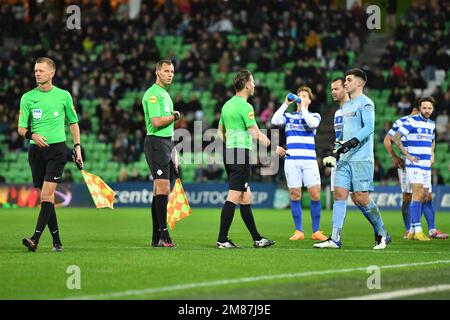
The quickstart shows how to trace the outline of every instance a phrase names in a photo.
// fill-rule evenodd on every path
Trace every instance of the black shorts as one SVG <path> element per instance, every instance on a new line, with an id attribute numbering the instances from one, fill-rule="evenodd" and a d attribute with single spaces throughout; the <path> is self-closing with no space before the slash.
<path id="1" fill-rule="evenodd" d="M 157 179 L 170 179 L 170 173 L 171 155 L 174 145 L 173 140 L 169 137 L 160 137 L 152 135 L 147 135 L 144 142 L 144 150 L 145 156 L 154 180 Z"/>
<path id="2" fill-rule="evenodd" d="M 64 141 L 60 143 L 51 144 L 46 148 L 41 148 L 34 144 L 30 145 L 28 154 L 28 158 L 32 173 L 34 187 L 41 189 L 43 185 L 44 181 L 57 183 L 61 183 L 64 167 L 67 161 L 67 147 Z"/>
<path id="3" fill-rule="evenodd" d="M 249 159 L 249 149 L 241 148 L 225 148 L 224 155 L 224 159 L 225 169 L 228 177 L 229 183 L 229 190 L 241 191 L 248 192 L 249 184 L 249 180 L 251 171 L 251 167 Z"/>

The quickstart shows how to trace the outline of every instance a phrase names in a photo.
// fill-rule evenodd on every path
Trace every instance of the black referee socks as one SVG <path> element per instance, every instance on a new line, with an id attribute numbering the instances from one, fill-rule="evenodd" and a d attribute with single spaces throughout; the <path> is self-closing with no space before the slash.
<path id="1" fill-rule="evenodd" d="M 232 202 L 228 201 L 226 201 L 224 205 L 221 213 L 220 230 L 219 234 L 218 241 L 219 242 L 223 243 L 228 241 L 228 234 L 234 215 L 236 205 Z"/>
<path id="2" fill-rule="evenodd" d="M 246 205 L 241 204 L 240 207 L 241 216 L 254 241 L 260 241 L 262 238 L 260 234 L 258 232 L 255 223 L 250 204 Z"/>
<path id="3" fill-rule="evenodd" d="M 167 213 L 168 195 L 156 195 L 154 197 L 156 213 L 156 216 L 159 228 L 160 234 L 160 239 L 167 240 L 169 236 L 169 234 L 167 228 Z"/>
<path id="4" fill-rule="evenodd" d="M 52 211 L 52 212 L 48 221 L 48 227 L 53 239 L 53 243 L 59 243 L 60 245 L 61 241 L 59 236 L 59 232 L 56 214 L 55 208 L 53 203 L 51 207 Z"/>
<path id="5" fill-rule="evenodd" d="M 154 196 L 153 195 L 151 212 L 152 216 L 152 241 L 155 242 L 159 241 L 159 225 L 157 217 L 156 200 L 156 196 Z"/>
<path id="6" fill-rule="evenodd" d="M 34 234 L 31 239 L 38 243 L 44 229 L 47 224 L 48 223 L 53 210 L 54 210 L 54 204 L 50 202 L 41 202 L 41 209 L 38 218 L 36 228 Z"/>

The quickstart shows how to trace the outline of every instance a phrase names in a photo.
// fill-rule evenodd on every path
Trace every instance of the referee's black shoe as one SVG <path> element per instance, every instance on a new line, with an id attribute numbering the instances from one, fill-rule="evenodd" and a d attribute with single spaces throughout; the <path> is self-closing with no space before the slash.
<path id="1" fill-rule="evenodd" d="M 26 238 L 25 237 L 22 241 L 23 245 L 28 248 L 28 251 L 36 252 L 38 244 L 37 244 L 35 240 Z"/>
<path id="2" fill-rule="evenodd" d="M 157 246 L 155 247 L 168 247 L 175 248 L 176 246 L 177 245 L 173 243 L 171 238 L 166 238 L 168 239 L 161 239 L 159 240 Z"/>
<path id="3" fill-rule="evenodd" d="M 52 251 L 55 252 L 62 252 L 62 250 L 63 248 L 61 243 L 60 242 L 56 242 L 54 243 L 53 244 Z"/>
<path id="4" fill-rule="evenodd" d="M 216 243 L 216 247 L 219 249 L 236 249 L 241 248 L 235 244 L 229 239 L 225 242 L 218 242 Z"/>
<path id="5" fill-rule="evenodd" d="M 151 247 L 158 247 L 159 240 L 152 240 L 151 243 Z"/>
<path id="6" fill-rule="evenodd" d="M 254 248 L 264 248 L 269 247 L 275 244 L 275 241 L 264 238 L 260 238 L 262 239 L 258 241 L 254 241 Z"/>

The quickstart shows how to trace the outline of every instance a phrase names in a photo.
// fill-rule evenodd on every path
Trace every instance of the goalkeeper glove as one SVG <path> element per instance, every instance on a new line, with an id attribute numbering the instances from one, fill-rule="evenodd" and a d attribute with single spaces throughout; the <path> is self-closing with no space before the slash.
<path id="1" fill-rule="evenodd" d="M 338 149 L 333 151 L 337 156 L 338 158 L 340 154 L 346 153 L 351 149 L 355 147 L 359 144 L 359 140 L 355 137 L 351 139 L 341 144 L 342 143 L 338 142 L 340 145 L 341 143 L 340 147 Z"/>
<path id="2" fill-rule="evenodd" d="M 336 158 L 332 156 L 328 156 L 323 159 L 323 164 L 327 167 L 335 167 L 336 165 Z"/>

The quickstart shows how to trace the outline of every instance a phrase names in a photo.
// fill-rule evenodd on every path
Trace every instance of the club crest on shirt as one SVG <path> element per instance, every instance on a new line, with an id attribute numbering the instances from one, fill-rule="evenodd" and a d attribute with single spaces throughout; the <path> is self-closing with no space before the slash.
<path id="1" fill-rule="evenodd" d="M 33 117 L 34 119 L 39 120 L 42 118 L 42 109 L 33 109 L 32 111 Z"/>

